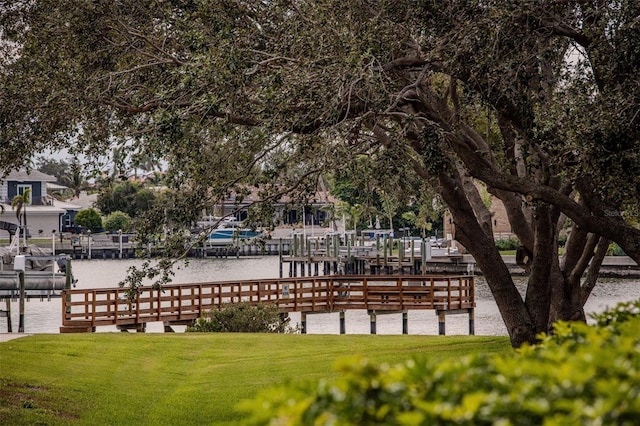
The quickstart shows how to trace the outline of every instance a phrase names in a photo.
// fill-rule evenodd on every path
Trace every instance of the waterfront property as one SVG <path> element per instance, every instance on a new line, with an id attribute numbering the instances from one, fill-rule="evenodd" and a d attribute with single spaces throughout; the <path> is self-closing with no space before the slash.
<path id="1" fill-rule="evenodd" d="M 0 220 L 9 224 L 21 225 L 16 217 L 11 204 L 15 196 L 24 194 L 28 189 L 31 195 L 24 209 L 27 213 L 28 219 L 26 232 L 29 237 L 47 237 L 62 231 L 73 224 L 75 216 L 82 207 L 75 204 L 57 200 L 48 193 L 48 185 L 56 181 L 55 177 L 33 170 L 28 172 L 23 169 L 10 172 L 0 183 L 0 204 L 4 209 L 4 213 L 0 213 Z M 11 239 L 16 231 L 4 225 L 0 229 L 8 231 Z"/>
<path id="2" fill-rule="evenodd" d="M 266 303 L 276 304 L 282 313 L 301 312 L 301 331 L 306 333 L 306 316 L 315 313 L 340 312 L 340 330 L 344 333 L 344 311 L 355 309 L 368 311 L 371 319 L 371 333 L 376 334 L 376 315 L 403 312 L 403 332 L 408 331 L 406 313 L 411 310 L 433 310 L 438 314 L 439 334 L 445 334 L 445 316 L 451 314 L 469 314 L 469 333 L 474 334 L 475 289 L 473 276 L 418 276 L 414 275 L 396 276 L 363 276 L 350 275 L 302 278 L 272 279 L 168 285 L 160 289 L 142 287 L 134 300 L 128 300 L 125 289 L 118 288 L 98 289 L 79 289 L 65 290 L 62 299 L 62 326 L 59 332 L 91 332 L 102 326 L 116 326 L 121 329 L 132 329 L 144 331 L 148 322 L 164 322 L 167 332 L 173 324 L 190 324 L 211 310 L 231 303 L 246 302 L 251 304 Z"/>

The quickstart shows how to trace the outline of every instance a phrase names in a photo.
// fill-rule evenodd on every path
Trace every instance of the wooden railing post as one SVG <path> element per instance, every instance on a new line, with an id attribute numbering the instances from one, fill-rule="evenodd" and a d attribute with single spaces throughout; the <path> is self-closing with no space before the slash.
<path id="1" fill-rule="evenodd" d="M 161 309 L 161 297 L 162 291 L 161 289 L 157 289 L 157 296 L 156 300 L 157 306 L 156 308 L 157 312 L 157 318 L 159 322 L 161 319 L 162 310 Z"/>
<path id="2" fill-rule="evenodd" d="M 115 308 L 114 313 L 114 323 L 116 323 L 118 319 L 119 311 L 119 291 L 120 290 L 116 289 L 114 300 L 114 304 Z"/>
<path id="3" fill-rule="evenodd" d="M 91 326 L 93 327 L 95 326 L 96 318 L 96 291 L 92 291 L 91 294 L 92 298 L 91 302 Z"/>
<path id="4" fill-rule="evenodd" d="M 140 302 L 140 291 L 138 291 L 136 295 L 136 316 L 135 314 L 136 321 L 135 319 L 136 324 L 139 324 L 139 320 Z"/>
<path id="5" fill-rule="evenodd" d="M 364 304 L 364 309 L 365 309 L 369 310 L 368 295 L 368 284 L 367 277 L 363 277 L 363 284 Z M 374 334 L 376 333 L 371 333 Z"/>

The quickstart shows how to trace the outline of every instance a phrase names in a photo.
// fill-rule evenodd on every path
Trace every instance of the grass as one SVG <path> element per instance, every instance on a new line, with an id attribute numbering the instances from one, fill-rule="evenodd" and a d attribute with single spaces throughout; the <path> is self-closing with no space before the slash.
<path id="1" fill-rule="evenodd" d="M 234 410 L 238 401 L 253 397 L 258 390 L 275 384 L 300 380 L 315 380 L 336 376 L 332 366 L 338 358 L 361 355 L 377 362 L 396 364 L 416 356 L 430 356 L 439 359 L 457 357 L 477 351 L 507 353 L 511 350 L 507 337 L 439 336 L 213 334 L 152 334 L 103 333 L 83 335 L 37 335 L 0 343 L 0 423 L 16 425 L 27 424 L 69 424 L 120 425 L 201 424 L 232 425 L 241 422 L 243 414 Z"/>

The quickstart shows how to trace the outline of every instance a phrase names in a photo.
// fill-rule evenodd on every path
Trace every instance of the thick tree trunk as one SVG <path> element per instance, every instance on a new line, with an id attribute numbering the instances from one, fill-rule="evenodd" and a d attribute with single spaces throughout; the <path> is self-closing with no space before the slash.
<path id="1" fill-rule="evenodd" d="M 586 318 L 583 307 L 581 291 L 579 283 L 572 283 L 562 272 L 559 267 L 556 256 L 550 276 L 551 284 L 551 308 L 549 316 L 549 328 L 554 322 L 561 321 L 586 321 Z"/>
<path id="2" fill-rule="evenodd" d="M 483 272 L 507 329 L 513 347 L 518 347 L 525 343 L 534 343 L 536 339 L 536 327 L 514 283 L 510 273 L 497 249 L 492 235 L 488 235 L 484 232 L 475 215 L 463 190 L 459 179 L 454 178 L 442 172 L 439 177 L 442 188 L 441 193 L 451 212 L 456 226 L 456 238 L 474 257 L 479 267 Z"/>
<path id="3" fill-rule="evenodd" d="M 525 304 L 535 324 L 536 332 L 547 331 L 548 327 L 551 298 L 550 291 L 550 275 L 552 267 L 554 254 L 552 249 L 556 247 L 554 236 L 554 225 L 551 218 L 550 206 L 543 203 L 537 203 L 536 210 L 534 217 L 534 235 L 533 258 L 526 296 Z"/>

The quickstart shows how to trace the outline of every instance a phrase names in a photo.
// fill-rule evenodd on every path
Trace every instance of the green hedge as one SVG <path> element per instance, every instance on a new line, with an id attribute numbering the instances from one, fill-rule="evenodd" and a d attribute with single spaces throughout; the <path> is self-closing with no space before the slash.
<path id="1" fill-rule="evenodd" d="M 505 251 L 516 250 L 521 244 L 518 238 L 512 237 L 511 238 L 505 239 L 499 239 L 495 240 L 495 244 L 499 251 Z"/>
<path id="2" fill-rule="evenodd" d="M 240 408 L 249 414 L 247 424 L 315 425 L 391 424 L 396 425 L 490 425 L 636 425 L 640 416 L 640 301 L 607 312 L 597 318 L 598 326 L 589 326 L 583 323 L 557 323 L 553 336 L 542 336 L 542 343 L 534 347 L 526 346 L 509 356 L 493 357 L 480 354 L 441 362 L 432 361 L 427 357 L 396 366 L 375 365 L 364 359 L 343 360 L 336 366 L 342 374 L 340 379 L 316 383 L 290 384 L 261 393 L 256 400 L 244 402 Z"/>

